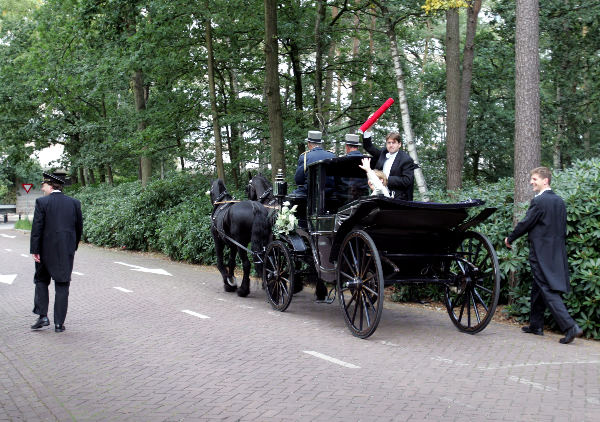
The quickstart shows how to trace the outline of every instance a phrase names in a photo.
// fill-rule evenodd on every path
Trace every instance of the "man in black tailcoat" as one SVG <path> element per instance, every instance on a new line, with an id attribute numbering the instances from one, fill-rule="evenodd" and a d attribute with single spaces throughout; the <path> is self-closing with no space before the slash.
<path id="1" fill-rule="evenodd" d="M 30 241 L 30 250 L 35 262 L 35 271 L 34 280 L 35 288 L 34 307 L 33 312 L 40 317 L 30 328 L 38 329 L 49 325 L 48 313 L 49 301 L 48 288 L 52 278 L 55 283 L 54 321 L 56 332 L 63 332 L 68 304 L 69 289 L 74 258 L 82 232 L 82 219 L 81 206 L 79 201 L 63 194 L 62 189 L 64 182 L 62 178 L 45 172 L 41 188 L 44 195 L 36 200 L 35 208 Z"/>
<path id="2" fill-rule="evenodd" d="M 389 133 L 386 138 L 386 147 L 381 149 L 374 146 L 371 139 L 372 133 L 367 131 L 363 136 L 363 146 L 366 151 L 374 157 L 371 163 L 372 168 L 382 170 L 387 177 L 388 181 L 388 189 L 393 194 L 393 198 L 411 201 L 413 200 L 414 178 L 414 170 L 419 167 L 408 154 L 401 150 L 401 135 L 395 132 Z"/>
<path id="3" fill-rule="evenodd" d="M 536 193 L 530 204 L 525 217 L 516 226 L 505 240 L 506 247 L 512 248 L 512 243 L 527 232 L 529 244 L 529 258 L 533 279 L 531 294 L 531 304 L 530 325 L 521 328 L 523 332 L 539 335 L 543 335 L 544 318 L 544 309 L 548 307 L 560 329 L 565 333 L 565 337 L 560 339 L 560 343 L 566 344 L 572 342 L 575 337 L 579 337 L 584 333 L 569 314 L 561 298 L 561 293 L 566 293 L 570 291 L 568 264 L 566 250 L 566 207 L 562 199 L 550 189 L 551 173 L 547 167 L 538 167 L 531 171 L 530 183 Z"/>

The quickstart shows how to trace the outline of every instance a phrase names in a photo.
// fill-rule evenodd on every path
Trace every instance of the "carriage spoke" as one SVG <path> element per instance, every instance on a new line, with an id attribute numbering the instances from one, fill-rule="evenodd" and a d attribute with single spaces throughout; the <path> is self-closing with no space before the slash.
<path id="1" fill-rule="evenodd" d="M 473 293 L 476 298 L 477 298 L 480 303 L 484 308 L 486 312 L 488 312 L 488 308 L 479 294 L 476 289 L 473 289 Z"/>
<path id="2" fill-rule="evenodd" d="M 478 324 L 481 322 L 481 317 L 480 319 L 479 311 L 475 303 L 475 298 L 473 293 L 471 291 L 470 296 L 471 300 L 476 319 Z"/>
<path id="3" fill-rule="evenodd" d="M 345 253 L 343 256 L 343 257 L 346 262 L 347 266 L 352 270 L 356 269 L 355 268 L 352 264 L 348 259 L 348 258 Z M 352 278 L 352 276 L 347 277 L 350 278 Z"/>
<path id="4" fill-rule="evenodd" d="M 379 296 L 379 293 L 372 289 L 368 286 L 367 285 L 363 285 L 363 288 L 368 292 L 377 297 Z"/>
<path id="5" fill-rule="evenodd" d="M 369 313 L 365 299 L 365 293 L 363 292 L 361 292 L 361 304 L 362 306 L 361 311 L 365 312 L 364 313 L 367 324 L 367 326 L 370 326 L 371 324 Z"/>
<path id="6" fill-rule="evenodd" d="M 480 289 L 489 294 L 492 294 L 493 292 L 494 291 L 480 284 L 475 283 L 474 288 L 476 288 Z"/>
<path id="7" fill-rule="evenodd" d="M 340 275 L 342 275 L 347 279 L 349 280 L 353 278 L 352 276 L 342 271 L 340 271 Z"/>

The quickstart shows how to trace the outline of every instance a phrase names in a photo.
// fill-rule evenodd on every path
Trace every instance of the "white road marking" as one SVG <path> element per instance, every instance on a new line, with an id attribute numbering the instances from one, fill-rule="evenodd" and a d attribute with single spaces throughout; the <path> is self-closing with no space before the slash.
<path id="1" fill-rule="evenodd" d="M 113 288 L 126 293 L 130 293 L 134 291 L 130 290 L 120 287 L 113 287 Z"/>
<path id="2" fill-rule="evenodd" d="M 30 255 L 25 254 L 21 254 L 19 255 L 26 258 L 30 258 Z"/>
<path id="3" fill-rule="evenodd" d="M 217 298 L 218 301 L 228 302 L 226 300 L 221 298 Z"/>
<path id="4" fill-rule="evenodd" d="M 15 238 L 16 236 L 7 235 L 3 233 L 1 234 L 0 235 L 1 236 L 7 238 Z"/>
<path id="5" fill-rule="evenodd" d="M 72 271 L 72 274 L 79 275 L 79 276 L 83 276 L 84 274 L 80 272 L 74 271 Z"/>
<path id="6" fill-rule="evenodd" d="M 380 341 L 381 344 L 387 346 L 396 347 L 400 347 L 400 345 L 399 344 L 391 343 L 393 342 L 384 341 Z"/>
<path id="7" fill-rule="evenodd" d="M 327 361 L 352 369 L 360 369 L 360 366 L 345 362 L 329 356 L 315 351 L 304 351 L 304 353 L 308 354 Z"/>
<path id="8" fill-rule="evenodd" d="M 552 392 L 558 391 L 556 388 L 548 386 L 522 378 L 520 378 L 516 376 L 511 376 L 508 378 L 512 381 L 517 382 L 521 384 L 528 385 L 537 390 L 547 391 Z"/>
<path id="9" fill-rule="evenodd" d="M 9 284 L 9 285 L 13 283 L 17 275 L 18 274 L 1 275 L 0 273 L 0 283 Z"/>
<path id="10" fill-rule="evenodd" d="M 590 397 L 586 398 L 586 400 L 589 403 L 597 405 L 600 405 L 600 400 L 596 398 Z"/>
<path id="11" fill-rule="evenodd" d="M 448 397 L 441 397 L 442 400 L 458 405 L 469 408 L 469 409 L 473 409 L 477 410 L 478 408 L 474 406 L 452 399 Z"/>
<path id="12" fill-rule="evenodd" d="M 243 305 L 238 306 L 241 308 L 250 309 L 254 309 L 254 307 L 253 306 Z"/>
<path id="13" fill-rule="evenodd" d="M 171 274 L 165 270 L 159 268 L 155 269 L 152 269 L 139 266 L 125 263 L 123 262 L 114 262 L 114 263 L 125 266 L 132 267 L 131 269 L 134 271 L 138 271 L 142 272 L 158 274 L 163 275 L 172 276 L 172 274 Z"/>
<path id="14" fill-rule="evenodd" d="M 456 361 L 438 356 L 430 358 L 433 360 L 434 360 L 450 364 L 457 366 L 469 366 L 472 364 L 466 363 L 456 362 Z"/>
<path id="15" fill-rule="evenodd" d="M 545 362 L 529 363 L 509 365 L 490 367 L 480 367 L 477 369 L 484 371 L 491 370 L 506 369 L 524 367 L 540 366 L 555 365 L 571 365 L 594 364 L 600 364 L 600 360 L 594 360 L 592 361 L 575 361 L 553 362 Z"/>
<path id="16" fill-rule="evenodd" d="M 12 249 L 10 249 L 6 248 L 5 251 L 10 252 L 12 252 Z"/>
<path id="17" fill-rule="evenodd" d="M 210 319 L 210 317 L 193 311 L 187 310 L 182 310 L 182 312 L 199 318 L 204 319 Z"/>

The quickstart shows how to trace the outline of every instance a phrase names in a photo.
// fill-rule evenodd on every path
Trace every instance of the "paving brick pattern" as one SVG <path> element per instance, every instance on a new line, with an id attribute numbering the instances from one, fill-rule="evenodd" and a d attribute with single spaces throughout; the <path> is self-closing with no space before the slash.
<path id="1" fill-rule="evenodd" d="M 458 332 L 444 313 L 387 303 L 379 328 L 369 340 L 360 340 L 349 335 L 337 304 L 316 304 L 308 288 L 296 296 L 284 314 L 271 309 L 255 281 L 248 299 L 224 292 L 218 273 L 213 269 L 173 262 L 154 256 L 82 245 L 76 256 L 75 270 L 84 274 L 73 276 L 65 333 L 55 333 L 52 328 L 32 332 L 33 261 L 20 255 L 28 253 L 28 234 L 5 229 L 0 232 L 14 237 L 0 237 L 0 275 L 19 274 L 12 284 L 0 284 L 0 422 L 9 421 L 385 421 L 600 421 L 600 342 L 578 339 L 571 346 L 558 344 L 559 334 L 547 333 L 544 337 L 522 334 L 517 327 L 492 323 L 482 333 L 472 336 Z M 313 356 L 304 351 L 315 351 L 360 367 L 354 370 Z M 148 268 L 163 268 L 173 276 L 136 271 L 115 261 Z M 181 311 L 188 310 L 211 317 L 204 320 Z M 129 294 L 113 287 L 131 290 Z"/>

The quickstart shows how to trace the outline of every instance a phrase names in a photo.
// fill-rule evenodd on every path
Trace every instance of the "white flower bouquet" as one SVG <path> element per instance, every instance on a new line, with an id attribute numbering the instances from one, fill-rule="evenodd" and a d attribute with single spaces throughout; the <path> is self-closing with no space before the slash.
<path id="1" fill-rule="evenodd" d="M 297 208 L 297 204 L 290 208 L 290 202 L 286 201 L 283 205 L 278 215 L 274 225 L 274 230 L 275 234 L 287 234 L 296 228 L 298 220 L 295 214 Z"/>

